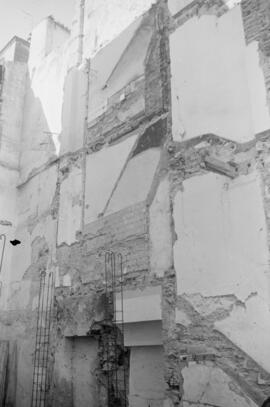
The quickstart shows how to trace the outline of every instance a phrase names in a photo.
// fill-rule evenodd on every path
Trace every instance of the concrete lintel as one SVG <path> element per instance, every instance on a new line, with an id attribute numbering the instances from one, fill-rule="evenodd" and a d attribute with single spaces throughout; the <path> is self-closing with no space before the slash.
<path id="1" fill-rule="evenodd" d="M 235 178 L 238 174 L 238 170 L 237 166 L 226 162 L 224 162 L 214 157 L 210 156 L 205 156 L 204 159 L 203 166 L 207 169 L 214 172 L 227 176 L 231 178 Z"/>

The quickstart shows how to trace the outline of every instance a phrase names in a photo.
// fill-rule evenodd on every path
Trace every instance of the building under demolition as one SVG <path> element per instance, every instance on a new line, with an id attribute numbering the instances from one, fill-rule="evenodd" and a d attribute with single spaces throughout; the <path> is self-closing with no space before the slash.
<path id="1" fill-rule="evenodd" d="M 15 36 L 0 53 L 0 324 L 0 405 L 7 407 L 177 407 L 257 407 L 270 395 L 270 280 L 269 259 L 270 237 L 270 7 L 267 0 L 162 0 L 77 0 L 71 31 L 49 16 L 32 31 L 30 43 Z"/>

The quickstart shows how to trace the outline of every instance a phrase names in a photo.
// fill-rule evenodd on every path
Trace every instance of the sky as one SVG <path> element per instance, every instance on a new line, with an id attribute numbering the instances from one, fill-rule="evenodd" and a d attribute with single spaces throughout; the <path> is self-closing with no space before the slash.
<path id="1" fill-rule="evenodd" d="M 38 24 L 40 20 L 41 20 L 49 15 L 53 15 L 57 21 L 58 21 L 71 28 L 71 24 L 74 10 L 74 4 L 75 0 L 0 0 L 0 48 L 1 50 L 14 35 L 27 39 L 29 34 L 34 26 Z"/>

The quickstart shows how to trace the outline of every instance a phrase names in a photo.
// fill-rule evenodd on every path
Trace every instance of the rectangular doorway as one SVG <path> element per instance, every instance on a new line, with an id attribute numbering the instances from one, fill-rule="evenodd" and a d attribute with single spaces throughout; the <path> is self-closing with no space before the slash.
<path id="1" fill-rule="evenodd" d="M 96 376 L 96 370 L 98 367 L 98 344 L 96 340 L 88 337 L 78 337 L 73 339 L 72 360 L 72 371 L 73 393 L 73 407 L 95 407 L 99 405 L 98 386 Z"/>

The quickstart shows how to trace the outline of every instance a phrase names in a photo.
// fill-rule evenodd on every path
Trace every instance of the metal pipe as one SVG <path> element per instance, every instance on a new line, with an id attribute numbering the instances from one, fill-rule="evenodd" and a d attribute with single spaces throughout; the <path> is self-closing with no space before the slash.
<path id="1" fill-rule="evenodd" d="M 6 235 L 4 234 L 0 234 L 0 237 L 1 241 L 3 237 L 4 238 L 4 242 L 3 244 L 1 256 L 0 267 L 0 274 L 2 270 L 3 259 L 5 247 L 6 241 Z"/>

